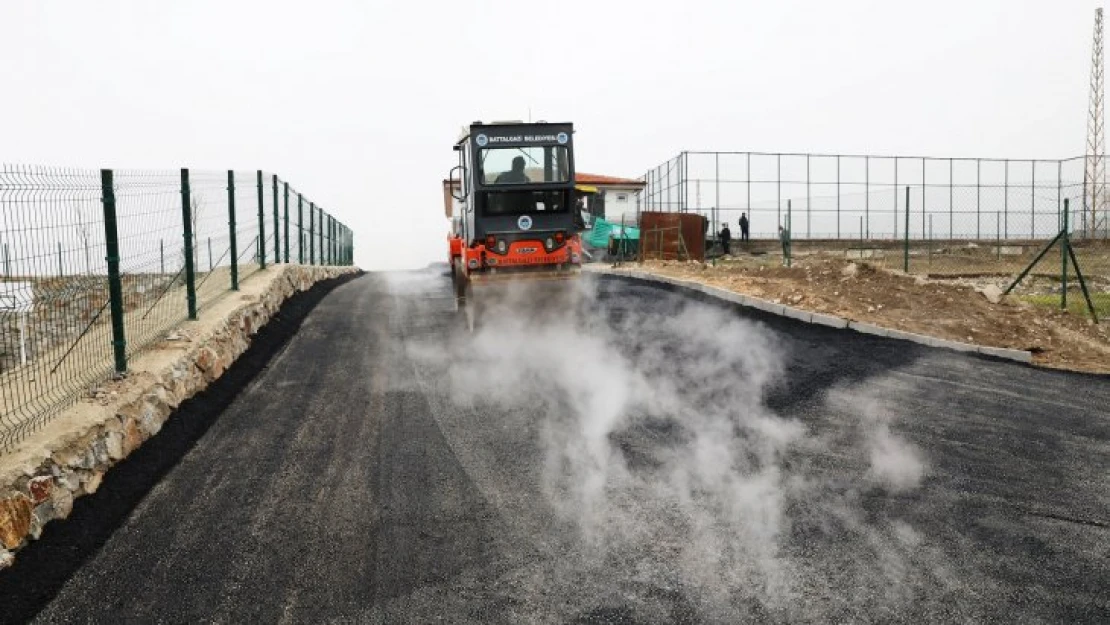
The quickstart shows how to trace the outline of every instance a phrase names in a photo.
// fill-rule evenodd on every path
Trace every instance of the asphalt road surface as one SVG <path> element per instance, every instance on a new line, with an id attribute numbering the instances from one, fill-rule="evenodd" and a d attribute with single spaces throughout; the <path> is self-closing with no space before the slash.
<path id="1" fill-rule="evenodd" d="M 80 504 L 71 522 L 57 523 L 0 580 L 8 618 L 40 622 L 645 623 L 840 622 L 1110 622 L 1110 378 L 1061 373 L 798 323 L 615 278 L 589 278 L 585 294 L 569 304 L 540 293 L 507 303 L 505 317 L 468 329 L 453 306 L 448 277 L 428 271 L 388 276 L 369 274 L 336 287 L 311 310 L 294 336 L 247 382 L 204 425 L 167 427 L 152 450 L 112 470 L 100 492 Z M 219 409 L 218 400 L 184 410 Z"/>

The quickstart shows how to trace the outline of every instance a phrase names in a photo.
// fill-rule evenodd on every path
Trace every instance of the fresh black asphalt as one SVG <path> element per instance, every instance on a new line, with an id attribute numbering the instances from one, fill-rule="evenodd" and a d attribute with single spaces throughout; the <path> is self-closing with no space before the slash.
<path id="1" fill-rule="evenodd" d="M 110 473 L 98 493 L 78 500 L 70 520 L 54 523 L 0 575 L 0 620 L 7 622 L 663 623 L 810 622 L 1110 622 L 1110 378 L 1056 372 L 801 323 L 619 278 L 589 278 L 594 294 L 575 333 L 549 335 L 517 326 L 498 346 L 495 327 L 477 344 L 454 309 L 448 278 L 432 270 L 389 276 L 368 273 L 297 297 L 218 384 L 181 407 L 158 436 Z M 603 433 L 607 448 L 582 456 L 595 421 L 624 389 L 638 414 L 619 416 Z M 754 418 L 698 439 L 717 423 L 702 414 L 729 414 L 739 400 Z M 764 371 L 759 349 L 781 357 L 782 371 Z M 714 456 L 714 438 L 742 457 Z M 713 344 L 739 335 L 749 344 Z M 686 318 L 685 306 L 711 311 Z"/>

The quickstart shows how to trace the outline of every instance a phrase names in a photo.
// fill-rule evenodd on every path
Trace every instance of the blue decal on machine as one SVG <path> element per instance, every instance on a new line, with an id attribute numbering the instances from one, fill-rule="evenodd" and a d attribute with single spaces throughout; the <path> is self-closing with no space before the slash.
<path id="1" fill-rule="evenodd" d="M 480 134 L 476 136 L 475 141 L 479 147 L 485 147 L 488 143 L 488 137 L 484 134 Z"/>
<path id="2" fill-rule="evenodd" d="M 569 139 L 567 132 L 560 132 L 557 136 L 557 141 L 561 144 L 566 144 Z"/>
<path id="3" fill-rule="evenodd" d="M 528 215 L 521 215 L 518 220 L 518 227 L 522 230 L 528 230 L 532 227 L 533 223 L 532 218 Z"/>

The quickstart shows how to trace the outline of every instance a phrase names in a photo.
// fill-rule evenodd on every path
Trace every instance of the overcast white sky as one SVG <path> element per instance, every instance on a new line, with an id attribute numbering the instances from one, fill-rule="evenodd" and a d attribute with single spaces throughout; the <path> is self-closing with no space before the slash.
<path id="1" fill-rule="evenodd" d="M 0 0 L 0 162 L 118 168 L 263 169 L 281 174 L 356 231 L 357 263 L 367 269 L 408 268 L 446 259 L 441 181 L 455 161 L 451 146 L 462 125 L 474 120 L 527 118 L 575 122 L 578 170 L 633 177 L 683 149 L 793 151 L 1055 158 L 1083 154 L 1094 0 L 756 1 L 613 2 L 568 0 L 542 2 L 464 1 L 269 0 L 120 1 Z"/>

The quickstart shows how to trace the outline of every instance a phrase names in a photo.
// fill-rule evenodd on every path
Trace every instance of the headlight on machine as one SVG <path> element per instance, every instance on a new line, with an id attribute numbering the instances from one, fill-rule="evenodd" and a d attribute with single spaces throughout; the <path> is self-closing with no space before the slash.
<path id="1" fill-rule="evenodd" d="M 507 248 L 505 240 L 499 240 L 497 243 L 496 248 L 499 253 L 504 254 Z"/>
<path id="2" fill-rule="evenodd" d="M 554 242 L 553 242 L 552 238 L 548 237 L 545 241 L 545 246 L 547 250 L 548 251 L 552 250 L 554 246 Z"/>

